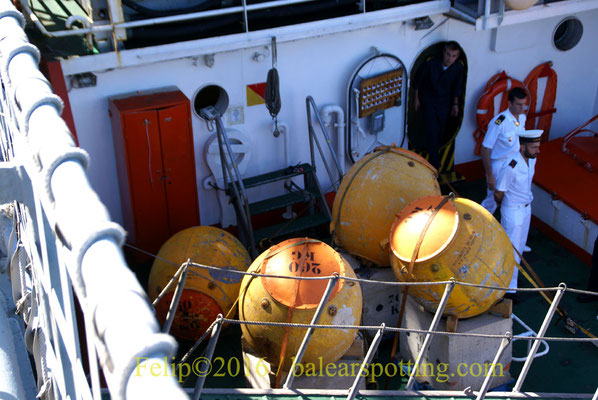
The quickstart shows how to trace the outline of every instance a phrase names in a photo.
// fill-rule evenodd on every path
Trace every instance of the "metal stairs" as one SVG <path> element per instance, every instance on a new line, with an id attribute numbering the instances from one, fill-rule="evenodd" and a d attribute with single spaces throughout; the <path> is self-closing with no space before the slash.
<path id="1" fill-rule="evenodd" d="M 304 205 L 303 210 L 284 222 L 254 230 L 245 233 L 245 244 L 252 251 L 260 251 L 282 239 L 331 222 L 331 215 L 313 168 L 308 162 L 286 168 L 243 179 L 242 183 L 245 190 L 280 181 L 286 181 L 284 185 L 287 193 L 257 202 L 248 203 L 249 216 L 251 217 L 287 207 L 300 204 Z M 235 194 L 232 185 L 241 186 L 236 182 L 230 182 L 227 193 L 230 197 Z M 235 206 L 238 221 L 242 220 L 244 211 L 241 207 Z M 303 176 L 303 188 L 290 179 Z M 251 244 L 251 239 L 249 235 L 253 236 L 253 250 Z"/>
<path id="2" fill-rule="evenodd" d="M 276 242 L 290 236 L 296 236 L 305 231 L 331 222 L 332 218 L 320 186 L 316 173 L 314 148 L 316 147 L 336 192 L 343 173 L 320 115 L 316 103 L 309 95 L 306 99 L 306 108 L 308 125 L 311 163 L 305 163 L 247 178 L 242 178 L 238 170 L 220 113 L 212 105 L 201 109 L 199 114 L 206 120 L 215 123 L 224 180 L 224 186 L 236 213 L 239 239 L 248 249 L 252 257 L 257 257 L 258 253 Z M 256 202 L 248 203 L 247 189 L 273 183 L 285 180 L 284 186 L 288 193 Z M 251 217 L 287 207 L 288 221 L 254 230 Z M 331 166 L 327 162 L 312 123 L 312 109 L 336 168 L 336 175 L 333 174 Z M 305 208 L 296 215 L 292 212 L 291 205 L 305 204 Z M 303 179 L 303 188 L 293 181 L 301 175 Z"/>

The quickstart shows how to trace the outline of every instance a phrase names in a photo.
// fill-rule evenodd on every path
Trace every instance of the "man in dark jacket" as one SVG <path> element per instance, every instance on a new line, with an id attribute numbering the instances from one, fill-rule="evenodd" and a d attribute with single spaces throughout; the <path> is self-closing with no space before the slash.
<path id="1" fill-rule="evenodd" d="M 413 87 L 415 91 L 415 111 L 422 110 L 426 137 L 426 148 L 430 154 L 429 161 L 436 168 L 440 168 L 439 144 L 444 135 L 449 114 L 456 117 L 459 113 L 459 98 L 463 91 L 464 69 L 462 62 L 456 62 L 461 52 L 460 46 L 455 41 L 449 41 L 444 46 L 441 56 L 428 58 L 418 71 L 413 82 Z"/>

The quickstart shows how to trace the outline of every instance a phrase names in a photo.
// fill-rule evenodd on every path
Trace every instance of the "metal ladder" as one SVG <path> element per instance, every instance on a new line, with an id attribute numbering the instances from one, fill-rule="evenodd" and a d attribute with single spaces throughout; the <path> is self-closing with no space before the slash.
<path id="1" fill-rule="evenodd" d="M 235 163 L 231 145 L 219 112 L 213 107 L 209 106 L 199 111 L 202 117 L 215 123 L 219 147 L 225 190 L 235 208 L 239 237 L 249 251 L 252 257 L 256 257 L 260 251 L 272 245 L 274 240 L 279 239 L 330 223 L 332 217 L 316 174 L 314 144 L 317 148 L 335 190 L 338 190 L 338 182 L 323 154 L 323 150 L 317 137 L 312 122 L 312 108 L 337 169 L 337 180 L 342 178 L 342 171 L 317 107 L 312 97 L 308 95 L 306 102 L 310 147 L 310 163 L 303 163 L 251 177 L 242 178 Z M 253 228 L 252 217 L 296 204 L 306 204 L 305 215 L 292 216 L 288 221 L 256 229 Z M 255 202 L 249 202 L 246 190 L 284 180 L 285 194 Z M 303 188 L 290 179 L 303 176 Z"/>

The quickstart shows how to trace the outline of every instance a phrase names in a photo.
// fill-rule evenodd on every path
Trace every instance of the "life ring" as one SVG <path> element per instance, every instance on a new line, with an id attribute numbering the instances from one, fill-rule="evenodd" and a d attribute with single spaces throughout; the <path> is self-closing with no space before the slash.
<path id="1" fill-rule="evenodd" d="M 484 92 L 488 91 L 493 84 L 498 80 L 501 79 L 505 79 L 505 77 L 508 77 L 504 71 L 500 72 L 502 73 L 498 73 L 492 76 L 488 81 L 485 87 Z"/>
<path id="2" fill-rule="evenodd" d="M 526 122 L 526 129 L 540 129 L 544 131 L 541 138 L 542 142 L 548 141 L 553 114 L 556 110 L 555 106 L 557 83 L 557 73 L 551 68 L 552 62 L 551 61 L 541 64 L 534 68 L 526 78 L 524 82 L 530 93 L 530 98 L 529 109 Z M 536 111 L 538 92 L 538 78 L 547 78 L 541 107 L 540 111 Z"/>
<path id="3" fill-rule="evenodd" d="M 495 115 L 494 108 L 494 98 L 498 95 L 502 94 L 499 112 L 506 110 L 508 106 L 508 96 L 503 95 L 508 92 L 513 88 L 520 87 L 527 91 L 527 89 L 523 83 L 515 79 L 511 78 L 503 71 L 499 74 L 489 86 L 487 90 L 483 93 L 479 101 L 476 113 L 477 126 L 485 132 L 486 132 L 489 123 Z M 527 101 L 529 105 L 529 95 Z"/>
<path id="4" fill-rule="evenodd" d="M 474 132 L 473 134 L 476 145 L 475 144 L 474 154 L 479 156 L 480 154 L 481 156 L 481 150 L 482 144 L 485 134 L 481 129 L 477 128 Z"/>
<path id="5" fill-rule="evenodd" d="M 494 100 L 497 95 L 502 95 L 501 99 L 499 112 L 506 110 L 508 106 L 508 96 L 504 93 L 508 93 L 512 88 L 519 87 L 523 88 L 528 94 L 527 102 L 529 105 L 529 92 L 523 83 L 510 77 L 504 71 L 493 76 L 487 83 L 486 88 L 479 101 L 476 113 L 476 119 L 478 127 L 474 134 L 474 138 L 476 142 L 475 154 L 480 156 L 481 145 L 488 127 L 489 123 L 495 115 L 494 104 Z"/>

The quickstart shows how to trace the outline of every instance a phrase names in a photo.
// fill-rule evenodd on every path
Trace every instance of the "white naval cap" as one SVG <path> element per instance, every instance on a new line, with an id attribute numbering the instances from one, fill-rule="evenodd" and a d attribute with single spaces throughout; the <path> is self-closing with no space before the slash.
<path id="1" fill-rule="evenodd" d="M 539 142 L 543 133 L 543 130 L 537 129 L 533 129 L 535 130 L 526 130 L 518 132 L 519 140 L 520 138 L 520 143 L 524 143 Z"/>

